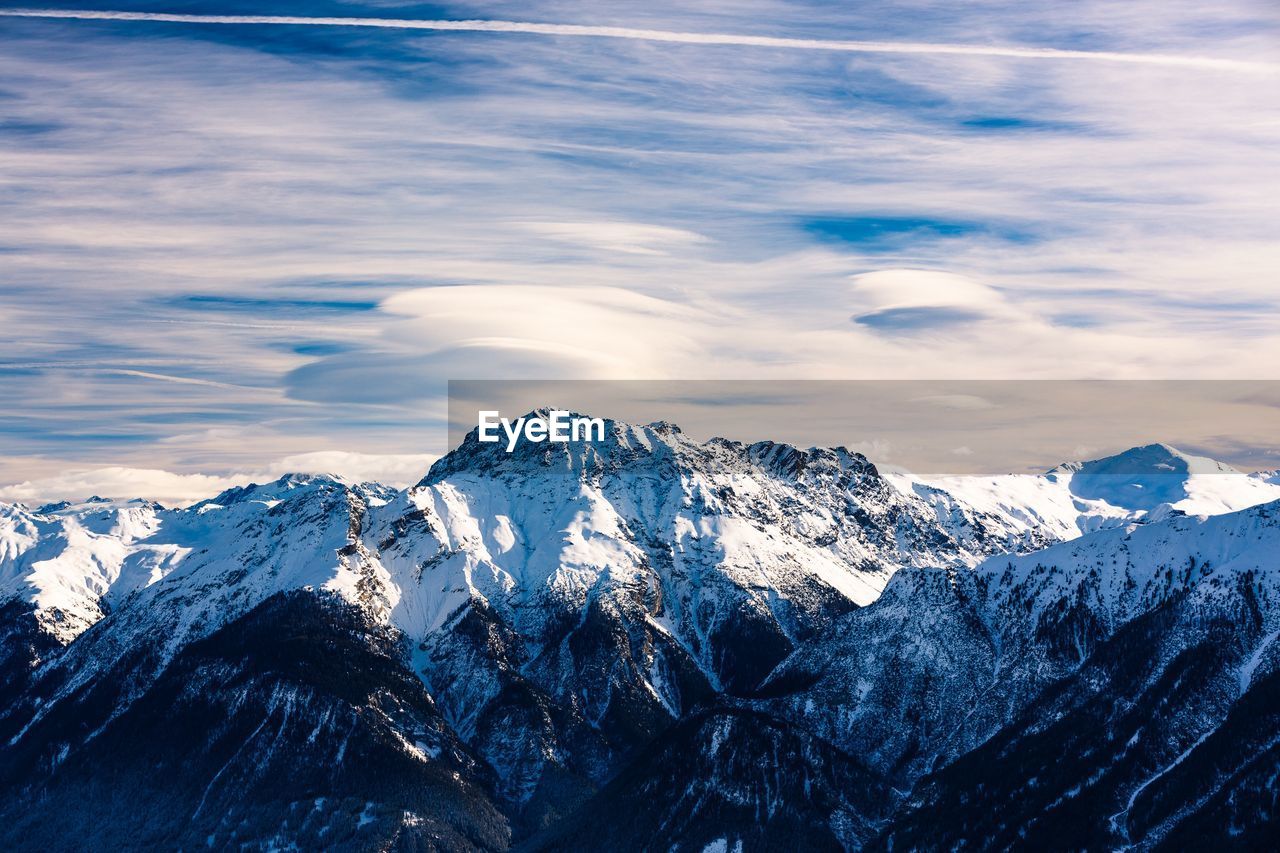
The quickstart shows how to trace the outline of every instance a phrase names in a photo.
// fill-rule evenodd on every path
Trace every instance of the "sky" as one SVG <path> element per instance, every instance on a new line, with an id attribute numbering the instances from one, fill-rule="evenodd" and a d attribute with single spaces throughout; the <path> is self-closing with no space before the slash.
<path id="1" fill-rule="evenodd" d="M 452 29 L 0 17 L 0 500 L 141 496 L 179 502 L 300 467 L 407 484 L 446 448 L 447 379 L 1280 379 L 1280 8 L 1267 0 L 1224 2 L 720 2 L 243 3 L 203 2 L 66 4 L 47 7 L 224 16 L 257 15 L 521 22 L 552 26 Z M 660 40 L 615 29 L 662 30 Z"/>

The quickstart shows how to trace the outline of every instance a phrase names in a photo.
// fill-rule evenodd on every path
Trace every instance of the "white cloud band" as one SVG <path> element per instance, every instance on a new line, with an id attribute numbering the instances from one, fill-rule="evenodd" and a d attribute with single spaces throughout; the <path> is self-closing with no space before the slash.
<path id="1" fill-rule="evenodd" d="M 96 10 L 16 9 L 0 11 L 0 16 L 57 19 L 101 20 L 230 25 L 286 25 L 368 27 L 441 31 L 486 32 L 623 39 L 688 44 L 720 45 L 859 53 L 981 56 L 1026 59 L 1089 60 L 1193 68 L 1197 69 L 1276 74 L 1280 72 L 1280 64 L 1260 61 L 1154 53 L 1137 53 L 991 45 L 808 39 L 738 34 L 683 32 L 622 27 L 491 20 L 430 20 L 379 18 L 185 14 Z"/>

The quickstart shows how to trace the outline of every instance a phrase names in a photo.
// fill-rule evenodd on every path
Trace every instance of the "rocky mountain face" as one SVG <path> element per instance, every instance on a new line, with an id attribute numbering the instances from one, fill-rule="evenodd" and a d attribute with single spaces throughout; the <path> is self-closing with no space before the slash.
<path id="1" fill-rule="evenodd" d="M 1256 804 L 1211 825 L 1211 837 L 1262 838 L 1274 831 L 1277 763 L 1273 674 L 1280 668 L 1280 504 L 1273 503 L 1210 519 L 1184 517 L 1100 533 L 1021 557 L 992 559 L 971 572 L 900 571 L 876 604 L 849 615 L 831 637 L 794 655 L 769 677 L 783 695 L 767 701 L 780 716 L 812 718 L 810 729 L 845 751 L 868 757 L 902 790 L 914 788 L 877 847 L 950 847 L 980 838 L 985 845 L 1081 849 L 1124 846 L 1155 847 L 1180 835 L 1183 821 L 1204 821 L 1203 809 L 1252 795 Z M 1190 796 L 1186 770 L 1199 766 Z M 1149 803 L 1163 800 L 1163 811 L 1150 813 Z"/>
<path id="2" fill-rule="evenodd" d="M 5 759 L 0 776 L 0 838 L 10 850 L 46 844 L 63 849 L 226 849 L 240 846 L 315 849 L 365 847 L 428 838 L 437 850 L 502 849 L 510 842 L 510 827 L 491 796 L 492 774 L 449 729 L 422 684 L 404 664 L 399 637 L 331 594 L 276 593 L 241 617 L 184 646 L 157 675 L 139 686 L 139 670 L 152 667 L 130 654 L 74 689 L 57 672 L 38 680 L 29 705 L 4 719 Z"/>
<path id="3" fill-rule="evenodd" d="M 671 424 L 608 424 L 606 442 L 518 445 L 514 453 L 471 437 L 407 491 L 301 475 L 229 492 L 184 510 L 113 500 L 0 511 L 0 836 L 13 847 L 148 847 L 400 849 L 725 849 L 1004 846 L 1072 838 L 1081 846 L 1177 844 L 1179 839 L 1263 838 L 1276 819 L 1275 668 L 1277 515 L 1280 486 L 1157 445 L 1036 475 L 925 480 L 887 473 L 850 451 L 689 439 Z"/>

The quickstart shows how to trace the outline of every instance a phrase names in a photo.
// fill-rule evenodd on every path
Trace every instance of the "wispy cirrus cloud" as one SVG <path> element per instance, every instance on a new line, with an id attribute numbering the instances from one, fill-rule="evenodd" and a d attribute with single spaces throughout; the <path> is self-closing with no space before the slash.
<path id="1" fill-rule="evenodd" d="M 561 243 L 614 252 L 649 255 L 664 254 L 706 242 L 706 236 L 688 230 L 641 223 L 619 222 L 527 222 L 519 224 L 530 232 Z"/>
<path id="2" fill-rule="evenodd" d="M 775 46 L 348 27 L 229 26 L 5 18 L 0 25 L 0 148 L 9 168 L 0 201 L 11 212 L 0 244 L 1 386 L 0 441 L 7 458 L 190 471 L 253 471 L 298 452 L 439 453 L 439 381 L 452 376 L 562 375 L 617 376 L 1266 376 L 1280 360 L 1274 271 L 1280 268 L 1275 209 L 1280 126 L 1267 117 L 1280 103 L 1267 75 L 1167 64 L 1033 60 L 987 55 L 790 50 Z M 836 6 L 756 0 L 747 4 L 465 3 L 439 11 L 450 19 L 497 18 L 790 39 L 984 44 L 1269 62 L 1276 25 L 1262 5 L 1045 4 Z M 298 14 L 280 3 L 209 11 Z M 7 483 L 37 474 L 35 463 L 8 462 Z M 348 7 L 357 18 L 391 14 L 385 6 Z"/>
<path id="3" fill-rule="evenodd" d="M 1242 60 L 1208 56 L 993 45 L 910 42 L 859 41 L 662 30 L 628 27 L 494 20 L 457 20 L 338 16 L 230 15 L 59 9 L 0 9 L 0 16 L 35 18 L 245 26 L 310 26 L 365 27 L 446 32 L 507 33 L 594 38 L 611 38 L 666 43 L 883 54 L 913 54 L 955 56 L 976 56 L 1023 59 L 1078 60 L 1132 63 L 1268 74 L 1280 73 L 1280 63 Z"/>

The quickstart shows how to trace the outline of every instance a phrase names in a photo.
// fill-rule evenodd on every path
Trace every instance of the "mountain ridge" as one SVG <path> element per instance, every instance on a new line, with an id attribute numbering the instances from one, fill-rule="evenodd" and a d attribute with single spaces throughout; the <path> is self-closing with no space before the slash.
<path id="1" fill-rule="evenodd" d="M 643 808 L 647 791 L 683 780 L 700 794 L 663 801 L 682 828 L 667 844 L 710 844 L 743 818 L 722 792 L 733 789 L 779 820 L 741 837 L 754 849 L 790 830 L 851 848 L 871 845 L 901 817 L 910 827 L 915 800 L 892 792 L 939 785 L 935 775 L 1000 734 L 1137 620 L 1212 589 L 1230 549 L 1264 535 L 1273 505 L 1203 517 L 1070 496 L 1070 511 L 1054 515 L 1071 486 L 1044 475 L 1006 475 L 957 492 L 881 470 L 858 453 L 764 442 L 694 441 L 671 425 L 608 425 L 613 441 L 591 448 L 533 444 L 510 456 L 470 440 L 405 491 L 304 474 L 231 490 L 182 510 L 135 502 L 99 501 L 39 511 L 0 506 L 0 603 L 11 617 L 0 640 L 0 678 L 15 689 L 0 711 L 0 752 L 39 770 L 5 796 L 29 809 L 59 786 L 66 761 L 88 761 L 107 735 L 172 705 L 172 672 L 215 635 L 239 650 L 277 643 L 263 612 L 306 612 L 322 645 L 353 636 L 385 637 L 369 664 L 383 683 L 369 694 L 343 693 L 303 645 L 280 659 L 291 680 L 334 714 L 382 721 L 408 672 L 429 699 L 431 723 L 474 761 L 474 779 L 448 796 L 474 805 L 474 819 L 507 827 L 486 839 L 551 837 L 594 809 Z M 316 742 L 279 718 L 274 674 L 258 684 L 257 722 L 278 732 L 301 777 L 338 754 L 336 729 Z M 353 840 L 378 831 L 427 839 L 455 819 L 420 814 L 390 793 L 373 811 L 401 818 L 340 823 Z M 756 747 L 781 750 L 777 774 L 710 781 L 728 726 L 742 762 Z M 433 740 L 392 721 L 358 729 L 415 762 L 435 763 Z M 806 774 L 867 781 L 866 795 L 844 801 L 829 787 L 818 810 L 803 794 Z M 1213 652 L 1236 662 L 1264 681 L 1273 666 L 1269 645 Z M 350 618 L 283 602 L 296 595 L 332 599 L 353 610 Z M 1102 563 L 1136 552 L 1164 561 L 1120 574 Z M 645 759 L 656 749 L 689 757 L 680 774 Z M 1201 609 L 1239 605 L 1244 587 L 1237 583 Z M 1268 585 L 1251 606 L 1272 615 L 1276 601 Z M 1200 531 L 1241 524 L 1210 548 Z M 1018 487 L 1000 501 L 978 500 L 1004 483 Z M 819 757 L 836 749 L 863 770 Z M 192 729 L 195 754 L 215 743 Z M 1262 493 L 1252 487 L 1227 495 L 1239 501 Z M 319 829 L 280 817 L 299 834 Z M 257 827 L 268 812 L 242 818 Z"/>

